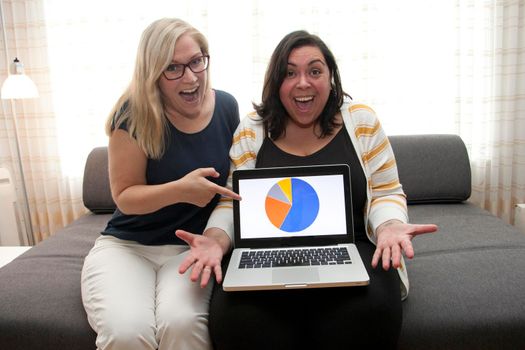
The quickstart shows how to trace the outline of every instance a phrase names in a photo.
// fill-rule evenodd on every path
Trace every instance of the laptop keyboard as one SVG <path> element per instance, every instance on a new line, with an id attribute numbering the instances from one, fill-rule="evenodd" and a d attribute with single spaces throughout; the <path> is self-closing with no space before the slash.
<path id="1" fill-rule="evenodd" d="M 321 247 L 319 248 L 287 249 L 257 250 L 253 251 L 246 251 L 242 253 L 239 268 L 261 268 L 280 267 L 301 266 L 324 265 L 330 265 L 351 264 L 352 262 L 346 247 Z"/>

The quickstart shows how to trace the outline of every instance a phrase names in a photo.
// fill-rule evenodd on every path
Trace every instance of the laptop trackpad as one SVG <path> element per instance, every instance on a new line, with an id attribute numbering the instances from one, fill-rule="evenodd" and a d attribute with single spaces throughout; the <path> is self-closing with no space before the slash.
<path id="1" fill-rule="evenodd" d="M 302 283 L 315 282 L 319 281 L 319 273 L 317 268 L 279 268 L 272 271 L 272 279 L 273 283 Z"/>

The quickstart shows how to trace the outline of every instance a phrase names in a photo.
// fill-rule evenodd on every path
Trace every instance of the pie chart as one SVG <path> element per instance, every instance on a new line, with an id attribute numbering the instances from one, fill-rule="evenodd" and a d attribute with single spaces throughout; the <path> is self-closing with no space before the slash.
<path id="1" fill-rule="evenodd" d="M 296 232 L 304 230 L 314 222 L 319 212 L 319 199 L 317 194 L 313 187 L 305 181 L 297 178 L 286 178 L 279 181 L 272 186 L 268 192 L 265 202 L 265 208 L 267 216 L 271 223 L 280 230 L 288 232 Z"/>

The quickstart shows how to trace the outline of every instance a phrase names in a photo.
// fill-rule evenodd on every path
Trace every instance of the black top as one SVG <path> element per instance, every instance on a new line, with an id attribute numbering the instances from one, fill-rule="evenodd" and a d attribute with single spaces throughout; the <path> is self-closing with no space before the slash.
<path id="1" fill-rule="evenodd" d="M 239 122 L 239 114 L 238 105 L 234 97 L 227 93 L 219 90 L 215 90 L 215 108 L 210 122 L 204 129 L 196 133 L 188 134 L 181 132 L 168 122 L 169 127 L 166 150 L 160 160 L 147 159 L 146 180 L 148 185 L 162 184 L 180 179 L 190 172 L 198 168 L 212 167 L 220 173 L 220 178 L 208 178 L 223 187 L 226 183 L 229 171 L 229 159 L 228 155 L 233 134 Z M 147 245 L 178 244 L 187 244 L 174 235 L 175 230 L 182 229 L 197 234 L 202 234 L 208 219 L 218 201 L 220 196 L 216 195 L 205 207 L 201 208 L 192 204 L 180 203 L 170 205 L 152 213 L 140 215 L 126 215 L 117 208 L 102 234 L 107 235 L 112 235 L 120 239 L 131 240 Z M 127 130 L 125 124 L 122 129 Z"/>
<path id="2" fill-rule="evenodd" d="M 364 210 L 367 199 L 367 184 L 365 176 L 354 147 L 344 125 L 333 139 L 324 147 L 320 150 L 308 156 L 299 156 L 290 154 L 278 148 L 270 138 L 266 137 L 257 155 L 256 168 L 287 166 L 301 166 L 331 164 L 346 164 L 350 167 L 350 171 L 354 229 L 354 233 L 355 239 L 366 239 L 364 220 Z"/>

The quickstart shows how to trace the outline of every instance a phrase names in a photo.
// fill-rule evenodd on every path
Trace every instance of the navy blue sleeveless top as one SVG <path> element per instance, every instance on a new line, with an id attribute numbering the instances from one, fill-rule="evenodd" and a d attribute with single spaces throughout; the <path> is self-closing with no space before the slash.
<path id="1" fill-rule="evenodd" d="M 226 184 L 229 171 L 229 152 L 233 134 L 239 122 L 239 114 L 238 105 L 234 97 L 227 93 L 219 90 L 215 90 L 215 108 L 210 123 L 202 130 L 193 134 L 187 134 L 180 131 L 169 122 L 168 139 L 165 151 L 160 160 L 147 159 L 146 179 L 147 184 L 154 185 L 178 180 L 197 168 L 212 167 L 220 173 L 220 178 L 209 178 L 215 183 L 222 186 Z M 182 245 L 187 244 L 174 235 L 175 230 L 182 229 L 197 234 L 202 234 L 210 215 L 221 196 L 217 195 L 203 209 L 194 204 L 182 203 L 173 204 L 151 213 L 139 215 L 128 215 L 123 213 L 117 208 L 102 234 L 109 235 L 122 239 L 135 241 L 147 245 L 177 244 Z M 122 128 L 126 130 L 125 124 Z"/>

